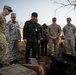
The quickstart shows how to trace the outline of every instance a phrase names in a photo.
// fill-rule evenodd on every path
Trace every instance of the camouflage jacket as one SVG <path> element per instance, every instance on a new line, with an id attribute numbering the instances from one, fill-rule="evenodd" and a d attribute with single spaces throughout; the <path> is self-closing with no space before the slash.
<path id="1" fill-rule="evenodd" d="M 75 39 L 75 34 L 76 30 L 75 26 L 71 24 L 72 25 L 68 25 L 68 24 L 64 26 L 63 29 L 64 35 L 64 39 Z"/>
<path id="2" fill-rule="evenodd" d="M 5 18 L 2 14 L 1 12 L 0 17 L 0 32 L 4 34 L 5 34 L 5 32 L 6 22 Z"/>
<path id="3" fill-rule="evenodd" d="M 21 38 L 20 29 L 19 31 L 20 28 L 18 22 L 16 22 L 8 21 L 6 28 L 6 39 L 7 41 L 14 40 L 20 40 Z"/>
<path id="4" fill-rule="evenodd" d="M 59 37 L 61 32 L 61 27 L 59 25 L 55 24 L 56 25 L 51 24 L 49 27 L 49 37 L 50 35 L 55 37 Z"/>

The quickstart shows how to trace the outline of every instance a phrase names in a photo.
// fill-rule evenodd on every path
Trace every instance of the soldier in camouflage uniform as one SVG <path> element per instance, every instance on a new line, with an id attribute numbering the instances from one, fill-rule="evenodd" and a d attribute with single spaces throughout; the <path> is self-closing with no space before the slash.
<path id="1" fill-rule="evenodd" d="M 5 17 L 10 14 L 11 11 L 12 13 L 12 8 L 9 6 L 5 5 L 3 9 L 3 11 L 4 12 L 0 13 L 0 66 L 1 66 L 7 63 L 5 62 L 4 58 L 6 50 L 6 43 L 5 32 L 6 22 Z"/>
<path id="2" fill-rule="evenodd" d="M 64 41 L 65 39 L 64 44 L 65 47 L 66 53 L 70 54 L 75 55 L 75 47 L 74 49 L 75 45 L 75 35 L 76 29 L 74 25 L 72 24 L 71 23 L 71 18 L 67 18 L 67 26 L 66 24 L 63 28 L 64 36 Z"/>
<path id="3" fill-rule="evenodd" d="M 18 22 L 16 20 L 16 13 L 12 13 L 11 15 L 11 19 L 12 20 L 8 21 L 6 29 L 6 40 L 8 41 L 9 45 L 9 61 L 11 65 L 17 61 L 17 57 L 18 47 L 18 41 L 21 40 L 21 36 L 20 32 L 19 28 L 20 29 Z"/>
<path id="4" fill-rule="evenodd" d="M 53 56 L 54 53 L 58 53 L 58 43 L 61 30 L 61 27 L 57 24 L 56 23 L 56 18 L 54 18 L 56 17 L 52 18 L 52 22 L 53 22 L 49 27 L 49 51 L 50 49 Z"/>
<path id="5" fill-rule="evenodd" d="M 28 63 L 28 59 L 30 54 L 30 50 L 32 49 L 32 54 L 33 58 L 36 58 L 37 51 L 38 49 L 38 45 L 40 42 L 40 33 L 39 24 L 37 22 L 37 18 L 38 14 L 35 12 L 33 12 L 31 18 L 31 20 L 25 22 L 25 24 L 23 30 L 23 37 L 24 41 L 28 42 L 26 44 L 26 52 L 25 57 L 26 63 Z"/>

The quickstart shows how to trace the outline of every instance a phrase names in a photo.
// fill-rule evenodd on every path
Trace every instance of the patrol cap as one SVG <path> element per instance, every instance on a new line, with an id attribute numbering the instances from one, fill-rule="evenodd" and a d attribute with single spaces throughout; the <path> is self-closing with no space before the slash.
<path id="1" fill-rule="evenodd" d="M 4 9 L 6 9 L 11 12 L 13 12 L 12 8 L 10 6 L 4 5 Z"/>
<path id="2" fill-rule="evenodd" d="M 12 13 L 11 16 L 12 17 L 16 17 L 16 13 Z"/>
<path id="3" fill-rule="evenodd" d="M 52 20 L 55 21 L 56 21 L 56 17 L 53 17 Z"/>
<path id="4" fill-rule="evenodd" d="M 70 16 L 69 18 L 68 16 L 67 20 L 71 20 Z"/>
<path id="5" fill-rule="evenodd" d="M 38 17 L 38 14 L 35 12 L 34 11 L 31 15 L 31 16 Z"/>

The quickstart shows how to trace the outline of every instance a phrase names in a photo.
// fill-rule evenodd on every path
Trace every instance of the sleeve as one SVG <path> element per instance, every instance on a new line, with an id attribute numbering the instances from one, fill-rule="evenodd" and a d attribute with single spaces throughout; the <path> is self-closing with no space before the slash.
<path id="1" fill-rule="evenodd" d="M 50 33 L 51 29 L 50 31 L 50 26 L 48 26 L 48 37 L 50 37 Z"/>
<path id="2" fill-rule="evenodd" d="M 60 36 L 61 32 L 61 27 L 59 25 L 58 34 L 59 32 L 58 36 Z"/>
<path id="3" fill-rule="evenodd" d="M 42 35 L 42 26 L 41 25 L 39 26 L 40 30 L 40 39 Z"/>
<path id="4" fill-rule="evenodd" d="M 18 24 L 19 28 L 18 26 L 18 32 L 19 40 L 21 40 L 21 36 L 20 27 Z"/>
<path id="5" fill-rule="evenodd" d="M 3 20 L 1 14 L 0 15 L 0 24 Z"/>
<path id="6" fill-rule="evenodd" d="M 23 28 L 23 40 L 26 39 L 28 38 L 26 37 L 27 35 L 27 25 L 28 25 L 26 21 Z"/>
<path id="7" fill-rule="evenodd" d="M 65 27 L 63 27 L 63 33 L 65 36 Z"/>
<path id="8" fill-rule="evenodd" d="M 41 30 L 39 26 L 37 26 L 38 33 L 37 36 L 38 34 L 37 39 L 40 40 L 41 34 Z"/>
<path id="9" fill-rule="evenodd" d="M 5 33 L 7 42 L 8 41 L 10 41 L 10 24 L 8 23 L 7 23 L 5 32 L 6 31 Z"/>
<path id="10" fill-rule="evenodd" d="M 76 27 L 74 26 L 73 31 L 75 37 L 76 30 Z"/>

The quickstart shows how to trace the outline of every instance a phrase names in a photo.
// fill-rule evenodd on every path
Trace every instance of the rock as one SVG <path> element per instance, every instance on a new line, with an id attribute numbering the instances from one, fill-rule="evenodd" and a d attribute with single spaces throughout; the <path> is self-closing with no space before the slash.
<path id="1" fill-rule="evenodd" d="M 15 65 L 14 65 L 6 67 L 0 69 L 0 74 L 5 75 L 36 75 L 38 74 L 34 71 L 25 67 L 18 64 L 17 64 Z"/>

